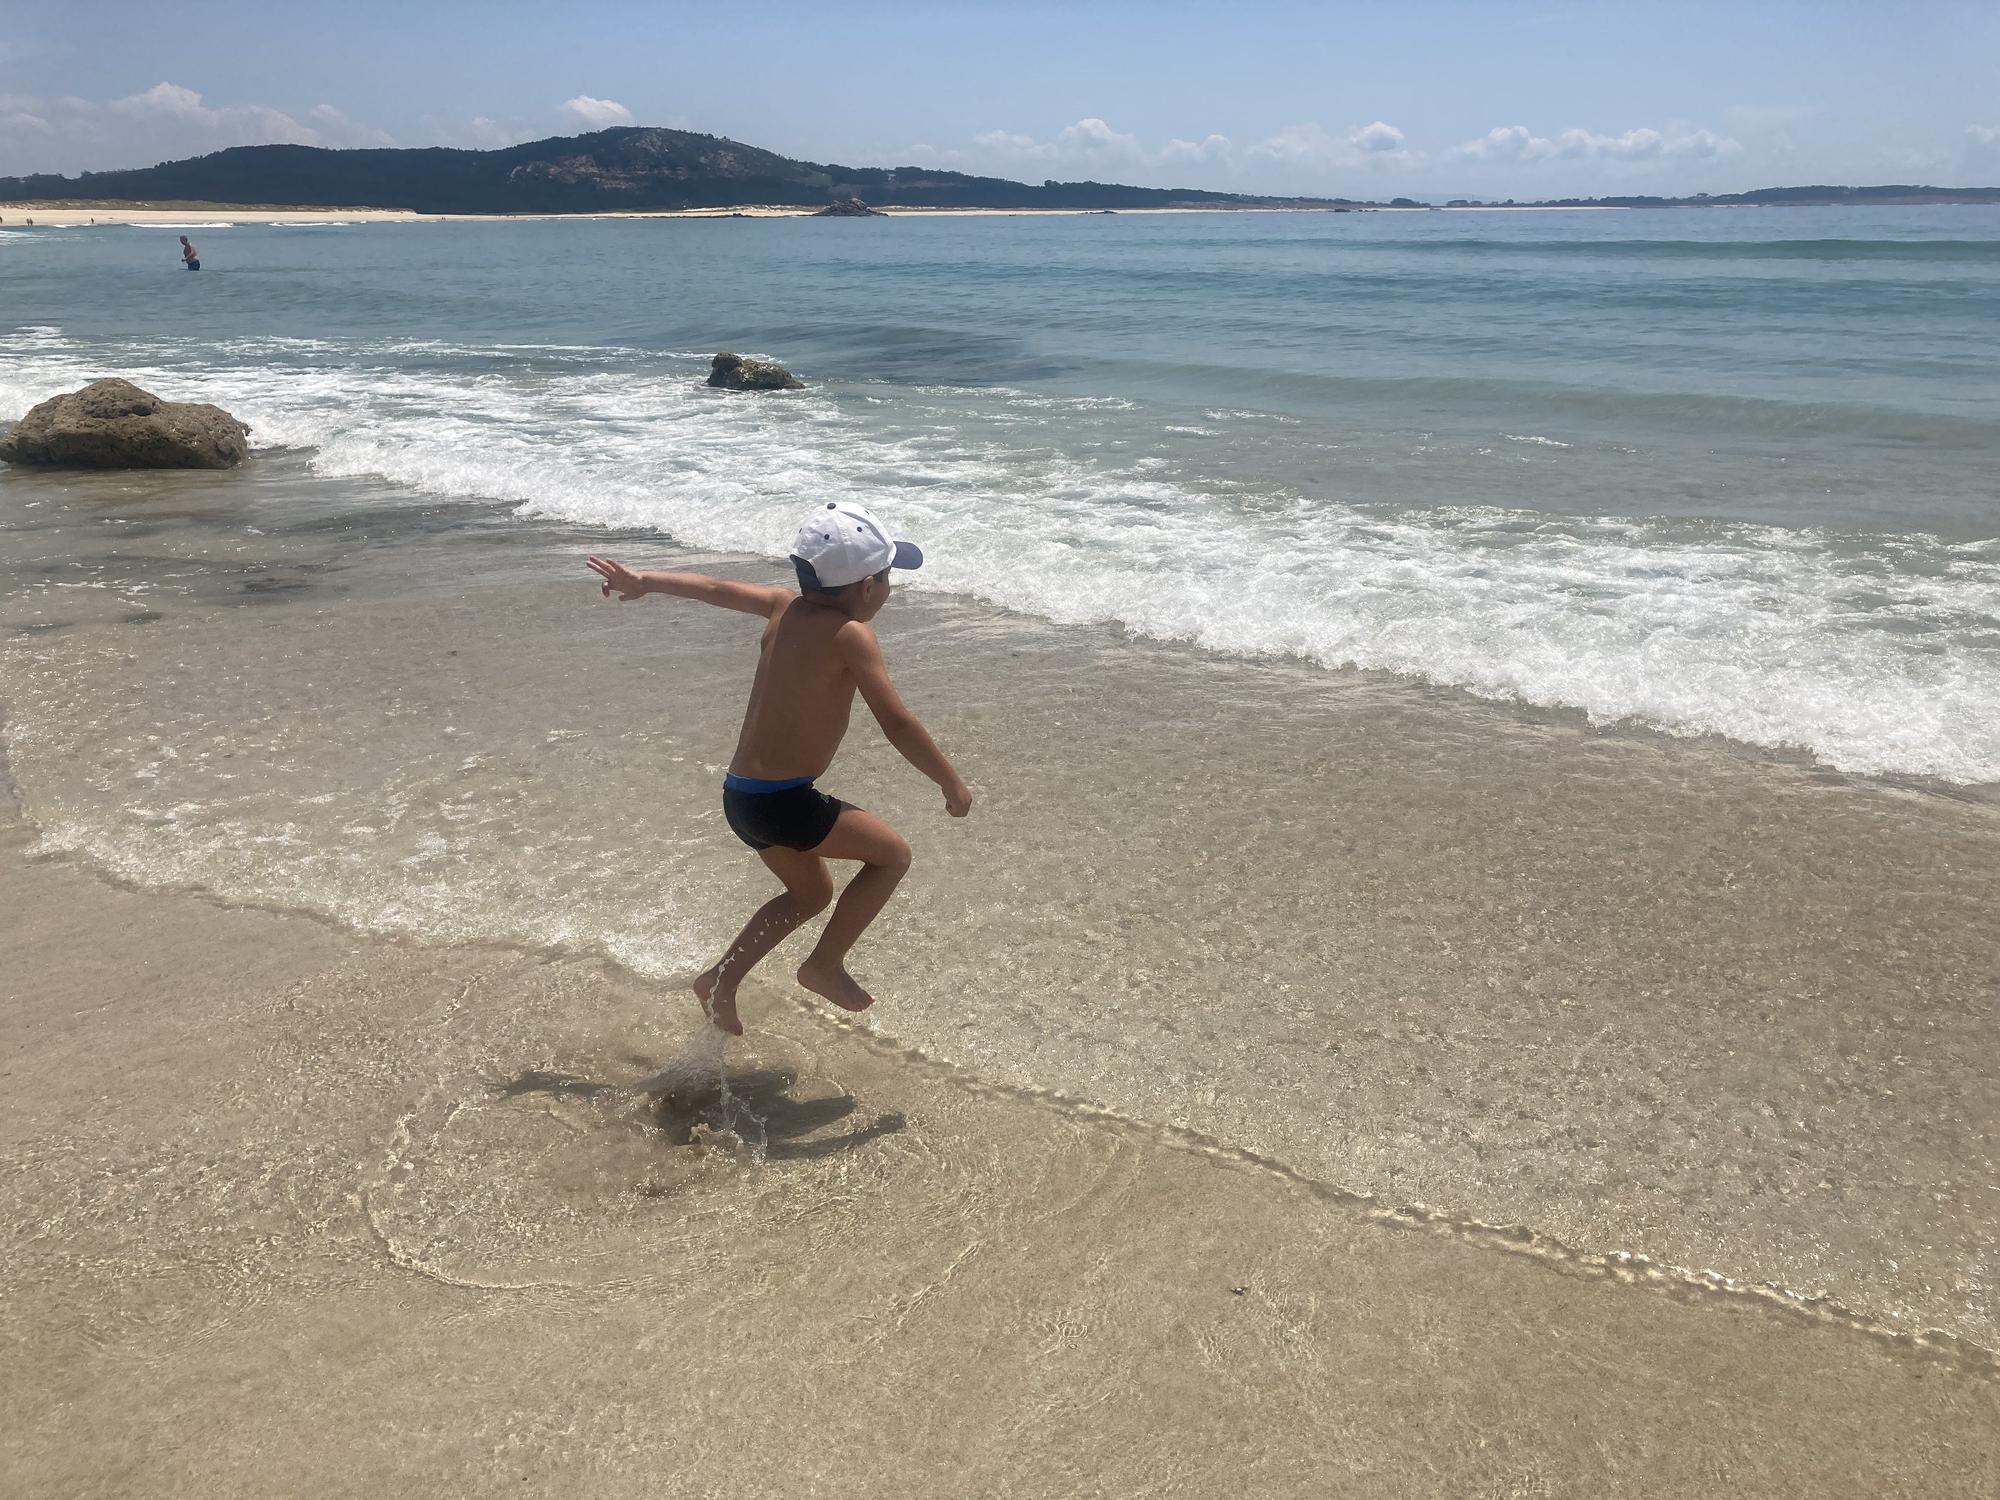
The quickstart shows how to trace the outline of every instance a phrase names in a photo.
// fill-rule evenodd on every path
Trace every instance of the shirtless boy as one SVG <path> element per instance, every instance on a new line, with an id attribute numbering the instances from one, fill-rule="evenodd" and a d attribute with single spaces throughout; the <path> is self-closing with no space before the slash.
<path id="1" fill-rule="evenodd" d="M 693 987 L 711 1021 L 729 1034 L 742 1034 L 735 994 L 745 974 L 791 932 L 827 907 L 834 897 L 827 859 L 858 861 L 863 866 L 845 888 L 813 951 L 796 973 L 799 983 L 848 1011 L 863 1011 L 874 999 L 845 970 L 848 951 L 888 901 L 912 861 L 908 844 L 886 821 L 818 790 L 813 782 L 829 768 L 847 729 L 857 690 L 894 748 L 941 788 L 949 815 L 963 818 L 973 804 L 971 791 L 893 687 L 871 622 L 890 598 L 890 569 L 921 566 L 920 549 L 894 539 L 866 509 L 847 502 L 828 502 L 809 515 L 793 544 L 799 591 L 685 573 L 635 572 L 608 558 L 588 558 L 605 596 L 628 602 L 658 592 L 756 615 L 764 619 L 759 661 L 735 752 L 724 781 L 723 810 L 729 826 L 786 886 L 751 917 L 721 960 L 697 978 Z"/>

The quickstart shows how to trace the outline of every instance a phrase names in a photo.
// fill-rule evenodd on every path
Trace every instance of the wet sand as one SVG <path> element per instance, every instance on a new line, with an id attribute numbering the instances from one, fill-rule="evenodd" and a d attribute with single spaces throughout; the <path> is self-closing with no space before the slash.
<path id="1" fill-rule="evenodd" d="M 738 1104 L 763 1116 L 764 1160 L 707 1141 L 714 1100 L 653 1106 L 606 1091 L 659 1062 L 684 1000 L 602 964 L 515 951 L 390 944 L 296 916 L 124 888 L 68 859 L 30 858 L 31 835 L 9 810 L 0 840 L 0 1015 L 8 1086 L 0 1096 L 7 1297 L 0 1304 L 0 1473 L 14 1494 L 729 1494 L 1858 1496 L 1982 1494 L 2000 1468 L 2000 1389 L 1990 1368 L 1755 1302 L 1583 1270 L 1374 1214 L 1231 1156 L 970 1080 L 831 1022 L 765 982 L 748 992 L 753 1043 L 729 1063 Z"/>
<path id="2" fill-rule="evenodd" d="M 783 984 L 785 949 L 748 985 L 726 1100 L 704 1085 L 684 979 L 765 888 L 712 813 L 750 647 L 732 616 L 597 602 L 578 560 L 586 549 L 771 577 L 770 564 L 538 526 L 475 507 L 400 508 L 269 455 L 239 477 L 0 477 L 0 709 L 14 787 L 0 839 L 0 1205 L 0 1477 L 38 1494 L 482 1493 L 577 1487 L 593 1494 L 1980 1495 L 2000 1472 L 2000 1372 L 1993 1357 L 1993 1042 L 2000 823 L 1991 791 L 1867 781 L 1723 743 L 1608 731 L 1394 680 L 1216 658 L 907 592 L 882 623 L 897 678 L 983 795 L 958 826 L 862 724 L 829 784 L 908 829 L 919 864 L 861 957 L 882 1004 L 849 1026 Z M 662 1108 L 624 1087 L 679 1058 L 691 1082 Z"/>

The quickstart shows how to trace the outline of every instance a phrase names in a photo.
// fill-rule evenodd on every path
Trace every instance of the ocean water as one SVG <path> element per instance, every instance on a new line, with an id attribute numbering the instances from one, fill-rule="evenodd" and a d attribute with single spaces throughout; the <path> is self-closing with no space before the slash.
<path id="1" fill-rule="evenodd" d="M 1832 769 L 1978 784 L 2000 777 L 2000 210 L 1958 209 L 1166 216 L 828 222 L 774 220 L 38 229 L 0 228 L 0 419 L 88 376 L 119 371 L 173 396 L 217 399 L 250 422 L 262 447 L 303 452 L 316 476 L 376 482 L 375 503 L 494 502 L 520 517 L 619 528 L 700 547 L 778 556 L 802 506 L 838 494 L 876 506 L 933 558 L 916 587 L 949 590 L 1064 623 L 1105 622 L 1219 653 L 1374 670 L 1612 722 L 1803 752 Z M 718 347 L 786 359 L 810 389 L 769 401 L 720 398 L 693 378 Z M 197 239 L 207 269 L 177 271 L 178 232 Z"/>

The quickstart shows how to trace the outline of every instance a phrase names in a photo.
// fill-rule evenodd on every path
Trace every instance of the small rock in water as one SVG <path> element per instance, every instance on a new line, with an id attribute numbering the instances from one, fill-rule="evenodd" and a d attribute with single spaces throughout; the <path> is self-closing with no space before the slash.
<path id="1" fill-rule="evenodd" d="M 711 371 L 705 384 L 711 387 L 735 390 L 770 390 L 803 388 L 805 384 L 777 362 L 744 357 L 728 352 L 714 354 Z"/>
<path id="2" fill-rule="evenodd" d="M 168 402 L 121 378 L 98 380 L 76 391 L 55 397 L 34 406 L 0 443 L 0 462 L 23 466 L 113 468 L 228 468 L 248 456 L 248 426 L 213 404 Z"/>
<path id="3" fill-rule="evenodd" d="M 852 217 L 887 216 L 883 211 L 871 207 L 858 197 L 850 197 L 845 199 L 836 199 L 812 215 L 816 217 L 827 217 L 831 216 Z"/>

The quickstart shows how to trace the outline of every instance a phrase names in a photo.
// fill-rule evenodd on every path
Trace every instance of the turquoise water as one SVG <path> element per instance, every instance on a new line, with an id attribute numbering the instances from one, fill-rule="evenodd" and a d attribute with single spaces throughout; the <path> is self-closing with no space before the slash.
<path id="1" fill-rule="evenodd" d="M 1614 721 L 1801 751 L 1839 769 L 1991 783 L 2000 765 L 2000 209 L 551 222 L 295 227 L 0 229 L 0 419 L 91 376 L 123 373 L 172 397 L 219 400 L 329 480 L 365 480 L 370 504 L 489 501 L 519 514 L 778 556 L 803 504 L 838 493 L 878 507 L 933 557 L 922 581 L 1065 622 L 1105 621 L 1219 652 L 1377 669 Z M 705 391 L 699 373 L 719 347 L 781 357 L 811 383 L 798 395 L 746 398 Z M 205 270 L 178 271 L 179 232 L 199 243 Z"/>

